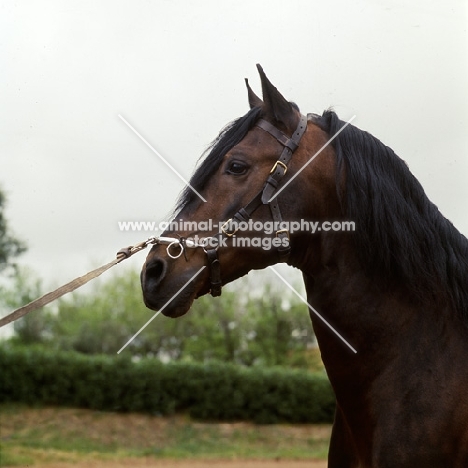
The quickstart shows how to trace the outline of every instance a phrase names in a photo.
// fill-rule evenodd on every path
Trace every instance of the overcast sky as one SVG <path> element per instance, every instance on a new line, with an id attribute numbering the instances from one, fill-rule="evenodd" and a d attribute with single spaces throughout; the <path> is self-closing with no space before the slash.
<path id="1" fill-rule="evenodd" d="M 200 154 L 226 123 L 248 111 L 244 76 L 260 94 L 256 63 L 261 63 L 269 77 L 287 99 L 297 101 L 302 111 L 319 113 L 332 105 L 344 121 L 356 113 L 355 125 L 373 134 L 403 157 L 441 211 L 467 236 L 468 232 L 468 77 L 467 2 L 459 0 L 440 1 L 398 1 L 226 0 L 83 1 L 44 0 L 40 1 L 3 1 L 0 5 L 0 98 L 0 184 L 8 197 L 7 217 L 16 235 L 27 242 L 30 250 L 20 259 L 43 277 L 46 285 L 57 285 L 113 258 L 119 248 L 145 239 L 151 233 L 121 233 L 117 221 L 164 219 L 184 185 L 129 129 L 117 115 L 122 114 L 185 178 L 189 178 Z M 144 263 L 145 253 L 131 260 L 138 267 Z"/>

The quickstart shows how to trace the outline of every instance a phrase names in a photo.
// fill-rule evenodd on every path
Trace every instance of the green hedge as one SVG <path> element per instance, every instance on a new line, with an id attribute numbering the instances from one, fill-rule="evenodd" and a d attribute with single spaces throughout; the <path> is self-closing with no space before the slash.
<path id="1" fill-rule="evenodd" d="M 331 387 L 325 375 L 274 368 L 248 368 L 220 363 L 199 364 L 189 363 L 175 363 L 165 364 L 153 359 L 144 359 L 135 363 L 124 357 L 95 356 L 91 357 L 75 353 L 54 352 L 36 348 L 24 349 L 0 347 L 0 402 L 21 402 L 33 405 L 59 405 L 111 411 L 142 412 L 165 415 L 177 412 L 189 412 L 192 417 L 204 420 L 245 420 L 261 423 L 289 422 L 294 423 L 315 423 L 332 422 L 335 401 Z"/>

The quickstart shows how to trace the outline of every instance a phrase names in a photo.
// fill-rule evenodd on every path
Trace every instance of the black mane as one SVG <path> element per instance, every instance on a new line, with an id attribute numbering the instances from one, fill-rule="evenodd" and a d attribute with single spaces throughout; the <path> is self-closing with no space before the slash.
<path id="1" fill-rule="evenodd" d="M 337 189 L 340 193 L 338 182 L 344 170 L 346 181 L 346 189 L 341 201 L 345 216 L 356 223 L 356 247 L 363 267 L 370 275 L 385 281 L 403 283 L 420 298 L 430 300 L 445 289 L 459 312 L 468 321 L 468 241 L 439 211 L 426 195 L 422 187 L 403 161 L 393 151 L 371 135 L 349 124 L 333 142 L 337 157 Z M 319 125 L 332 137 L 344 124 L 333 111 L 326 111 L 319 120 Z"/>
<path id="2" fill-rule="evenodd" d="M 242 140 L 258 119 L 262 109 L 256 106 L 243 116 L 231 122 L 223 128 L 216 139 L 209 146 L 200 159 L 205 158 L 193 174 L 189 182 L 192 187 L 198 192 L 201 192 L 205 187 L 207 183 L 217 170 L 225 154 Z M 182 209 L 198 199 L 198 197 L 188 185 L 182 192 L 177 202 L 174 212 L 177 215 Z"/>

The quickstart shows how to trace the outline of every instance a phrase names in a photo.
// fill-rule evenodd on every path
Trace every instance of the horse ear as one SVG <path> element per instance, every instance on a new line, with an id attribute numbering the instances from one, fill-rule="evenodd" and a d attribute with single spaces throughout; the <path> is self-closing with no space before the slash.
<path id="1" fill-rule="evenodd" d="M 284 98 L 273 84 L 269 80 L 265 74 L 260 64 L 257 64 L 257 68 L 260 75 L 261 80 L 264 104 L 264 110 L 266 117 L 269 117 L 280 123 L 282 123 L 289 129 L 294 130 L 295 126 L 297 123 L 297 115 L 292 105 Z"/>
<path id="2" fill-rule="evenodd" d="M 248 82 L 248 78 L 245 78 L 245 81 L 248 92 L 248 98 L 249 104 L 251 109 L 257 107 L 262 107 L 264 103 L 263 102 L 253 91 Z"/>

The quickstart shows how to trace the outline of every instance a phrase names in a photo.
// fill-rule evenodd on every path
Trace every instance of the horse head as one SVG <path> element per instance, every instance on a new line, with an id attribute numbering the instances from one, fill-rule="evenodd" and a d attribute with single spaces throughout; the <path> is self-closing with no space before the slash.
<path id="1" fill-rule="evenodd" d="M 227 126 L 213 143 L 207 156 L 195 172 L 180 199 L 170 226 L 162 235 L 180 238 L 181 244 L 168 249 L 156 244 L 148 255 L 142 270 L 141 279 L 145 303 L 150 309 L 158 310 L 169 301 L 162 313 L 175 318 L 186 313 L 196 298 L 210 292 L 215 296 L 220 294 L 221 286 L 233 281 L 254 269 L 261 269 L 279 262 L 286 262 L 299 268 L 311 256 L 319 243 L 319 235 L 310 240 L 310 232 L 291 232 L 290 224 L 299 220 L 329 219 L 330 215 L 338 217 L 340 213 L 335 181 L 335 162 L 331 147 L 325 148 L 317 158 L 312 158 L 328 140 L 328 135 L 301 113 L 295 104 L 287 101 L 266 76 L 262 68 L 258 66 L 262 88 L 263 100 L 257 96 L 246 81 L 250 109 L 247 114 Z M 184 248 L 184 254 L 175 259 L 171 252 L 194 244 L 197 248 Z"/>

